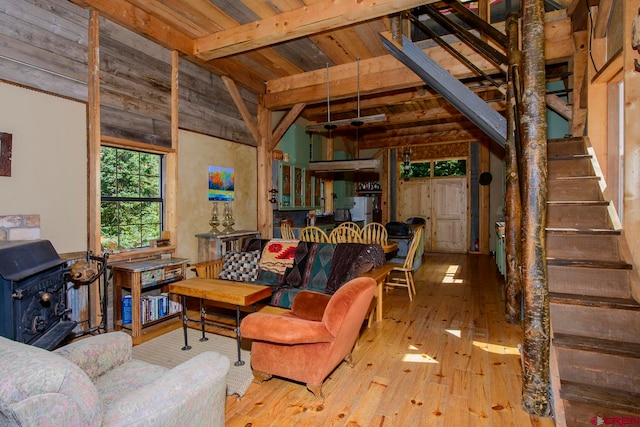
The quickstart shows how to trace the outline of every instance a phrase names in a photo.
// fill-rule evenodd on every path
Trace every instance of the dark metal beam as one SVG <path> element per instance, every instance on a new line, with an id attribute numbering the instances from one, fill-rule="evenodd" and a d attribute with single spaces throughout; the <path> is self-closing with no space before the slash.
<path id="1" fill-rule="evenodd" d="M 505 118 L 491 107 L 484 101 L 427 55 L 407 38 L 403 36 L 402 47 L 382 35 L 383 43 L 393 56 L 409 68 L 446 99 L 457 109 L 491 138 L 503 147 L 505 147 L 507 131 Z"/>
<path id="2" fill-rule="evenodd" d="M 425 10 L 430 17 L 439 24 L 453 32 L 458 38 L 466 43 L 497 65 L 505 65 L 508 63 L 506 55 L 500 52 L 478 37 L 473 34 L 457 23 L 443 15 L 431 4 L 425 6 Z"/>
<path id="3" fill-rule="evenodd" d="M 445 3 L 454 9 L 455 13 L 462 19 L 474 28 L 478 29 L 480 32 L 493 40 L 505 49 L 507 48 L 508 41 L 506 35 L 498 30 L 489 23 L 480 18 L 480 17 L 468 9 L 457 0 L 444 0 Z"/>

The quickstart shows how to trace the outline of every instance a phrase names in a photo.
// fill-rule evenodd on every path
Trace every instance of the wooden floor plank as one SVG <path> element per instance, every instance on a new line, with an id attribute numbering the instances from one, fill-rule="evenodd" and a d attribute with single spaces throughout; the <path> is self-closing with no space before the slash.
<path id="1" fill-rule="evenodd" d="M 421 267 L 415 274 L 417 294 L 411 303 L 405 290 L 395 289 L 385 292 L 383 320 L 363 329 L 354 354 L 355 367 L 341 364 L 323 384 L 325 401 L 319 401 L 301 384 L 277 378 L 258 384 L 252 384 L 241 400 L 231 396 L 227 398 L 226 419 L 227 426 L 248 426 L 256 427 L 289 425 L 304 426 L 460 426 L 529 426 L 552 427 L 553 419 L 532 417 L 521 408 L 521 368 L 517 345 L 522 342 L 521 326 L 508 325 L 504 320 L 503 282 L 491 257 L 482 255 L 426 254 Z"/>

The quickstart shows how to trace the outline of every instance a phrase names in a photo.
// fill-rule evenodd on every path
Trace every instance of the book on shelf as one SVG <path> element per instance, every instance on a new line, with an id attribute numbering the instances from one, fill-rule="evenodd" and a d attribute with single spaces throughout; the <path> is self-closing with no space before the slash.
<path id="1" fill-rule="evenodd" d="M 132 299 L 131 295 L 127 295 L 122 297 L 121 312 L 122 324 L 131 324 L 132 322 L 132 310 L 131 312 Z"/>

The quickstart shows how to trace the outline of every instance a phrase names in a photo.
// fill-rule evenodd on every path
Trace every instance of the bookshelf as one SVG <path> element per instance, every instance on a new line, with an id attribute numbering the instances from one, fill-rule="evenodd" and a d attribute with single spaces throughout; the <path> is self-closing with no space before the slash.
<path id="1" fill-rule="evenodd" d="M 141 343 L 157 334 L 151 333 L 158 329 L 170 327 L 174 329 L 175 325 L 165 322 L 171 319 L 179 320 L 182 308 L 171 297 L 168 293 L 168 284 L 185 279 L 186 266 L 189 260 L 182 258 L 161 258 L 115 263 L 109 266 L 113 271 L 114 303 L 114 325 L 116 330 L 123 330 L 131 334 L 134 345 Z M 123 322 L 123 297 L 128 297 L 124 299 L 126 303 L 130 298 L 131 312 L 130 323 Z M 162 308 L 164 295 L 169 299 L 166 303 L 166 310 Z"/>

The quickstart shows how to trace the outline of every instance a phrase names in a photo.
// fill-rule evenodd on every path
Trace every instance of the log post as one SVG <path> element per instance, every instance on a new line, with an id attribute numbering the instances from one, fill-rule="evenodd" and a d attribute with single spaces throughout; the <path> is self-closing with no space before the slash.
<path id="1" fill-rule="evenodd" d="M 507 16 L 506 27 L 508 39 L 508 56 L 509 60 L 506 115 L 507 123 L 507 137 L 505 149 L 506 184 L 505 197 L 506 212 L 505 223 L 506 274 L 505 295 L 506 304 L 505 309 L 505 318 L 510 324 L 520 323 L 522 316 L 521 305 L 522 301 L 521 250 L 522 246 L 521 221 L 522 212 L 518 160 L 518 151 L 516 147 L 516 140 L 520 137 L 516 130 L 517 111 L 518 105 L 515 93 L 514 84 L 518 84 L 513 75 L 513 70 L 521 68 L 521 53 L 519 49 L 518 30 L 518 21 L 517 14 L 513 13 Z"/>
<path id="2" fill-rule="evenodd" d="M 273 231 L 273 214 L 271 204 L 269 200 L 269 190 L 272 184 L 272 131 L 271 111 L 264 107 L 263 99 L 260 95 L 258 106 L 258 116 L 257 120 L 258 126 L 257 157 L 258 180 L 257 189 L 257 202 L 258 207 L 257 218 L 257 227 L 262 238 L 271 238 Z"/>
<path id="3" fill-rule="evenodd" d="M 546 259 L 546 239 L 545 228 L 547 216 L 547 154 L 546 95 L 544 30 L 544 0 L 524 0 L 522 4 L 523 14 L 523 94 L 524 114 L 521 121 L 521 126 L 524 134 L 523 147 L 523 178 L 524 182 L 522 227 L 523 233 L 523 250 L 522 254 L 523 270 L 524 304 L 523 386 L 523 406 L 529 413 L 540 416 L 551 416 L 549 355 L 550 349 L 550 335 L 549 302 Z"/>

